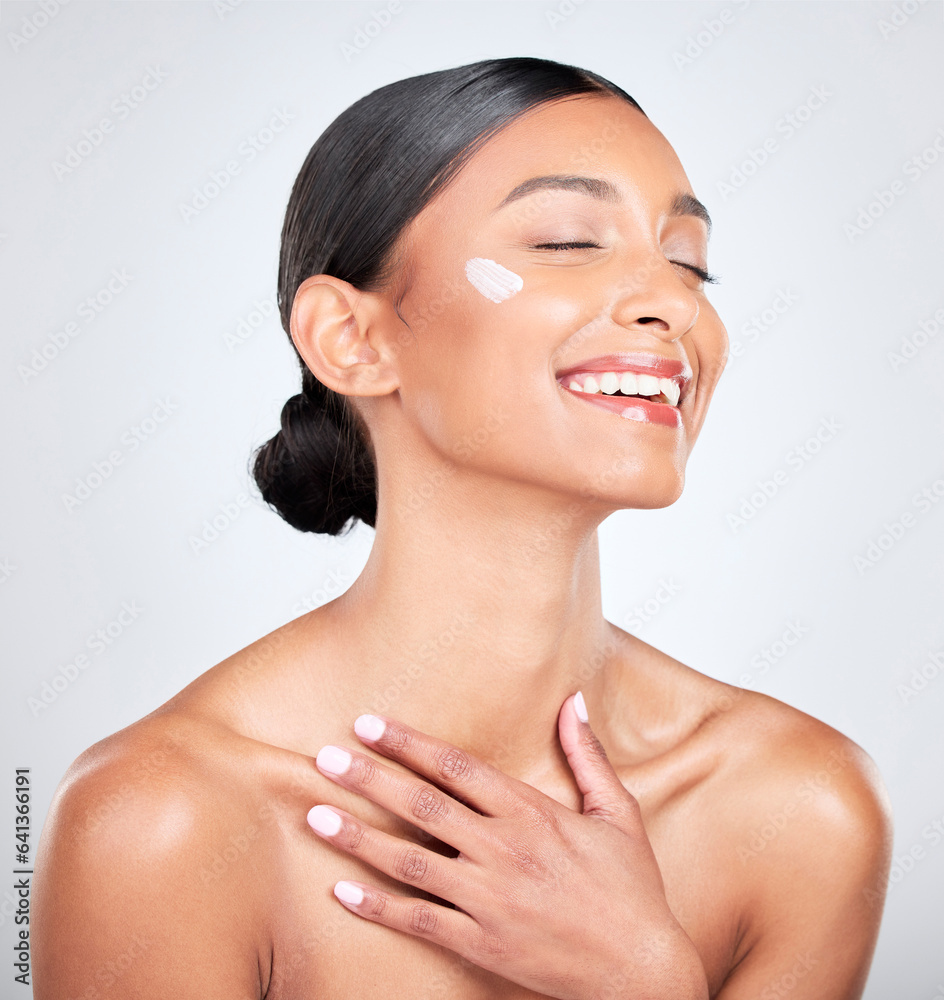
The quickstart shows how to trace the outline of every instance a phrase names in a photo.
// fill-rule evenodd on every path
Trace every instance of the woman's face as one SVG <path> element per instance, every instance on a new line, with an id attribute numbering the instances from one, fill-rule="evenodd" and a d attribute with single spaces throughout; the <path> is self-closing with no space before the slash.
<path id="1" fill-rule="evenodd" d="M 684 483 L 684 469 L 727 355 L 727 332 L 706 297 L 697 269 L 707 270 L 707 222 L 673 149 L 643 114 L 617 97 L 571 98 L 536 108 L 487 142 L 403 234 L 410 283 L 398 309 L 409 327 L 400 330 L 397 360 L 401 414 L 431 447 L 455 462 L 486 474 L 600 502 L 604 508 L 667 506 L 679 497 Z M 655 402 L 621 396 L 622 391 L 658 395 Z"/>

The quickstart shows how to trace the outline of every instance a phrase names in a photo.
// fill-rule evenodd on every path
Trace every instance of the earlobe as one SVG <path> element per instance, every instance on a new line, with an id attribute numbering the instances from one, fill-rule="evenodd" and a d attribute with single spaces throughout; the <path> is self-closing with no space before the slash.
<path id="1" fill-rule="evenodd" d="M 381 310 L 374 297 L 330 275 L 316 275 L 307 279 L 299 286 L 294 299 L 290 323 L 292 340 L 306 365 L 323 384 L 343 395 L 375 396 L 388 394 L 398 387 L 395 370 L 386 358 L 379 333 Z"/>

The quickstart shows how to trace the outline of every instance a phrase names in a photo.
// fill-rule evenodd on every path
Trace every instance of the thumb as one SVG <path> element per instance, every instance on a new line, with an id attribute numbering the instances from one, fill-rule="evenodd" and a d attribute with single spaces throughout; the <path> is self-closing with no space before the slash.
<path id="1" fill-rule="evenodd" d="M 639 814 L 636 800 L 625 788 L 613 768 L 602 745 L 589 724 L 582 691 L 566 699 L 559 714 L 559 732 L 561 744 L 584 800 L 582 814 L 605 819 L 629 833 L 630 817 Z"/>

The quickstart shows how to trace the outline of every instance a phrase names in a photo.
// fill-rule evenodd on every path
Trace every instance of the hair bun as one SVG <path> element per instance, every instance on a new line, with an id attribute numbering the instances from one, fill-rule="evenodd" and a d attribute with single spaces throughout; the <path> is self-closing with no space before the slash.
<path id="1" fill-rule="evenodd" d="M 305 392 L 287 399 L 281 411 L 281 430 L 255 452 L 252 472 L 263 498 L 285 521 L 301 531 L 339 535 L 353 518 L 374 526 L 376 518 L 376 494 L 375 473 L 369 448 L 341 398 L 325 392 L 325 400 L 315 401 Z M 342 400 L 339 406 L 331 397 Z"/>

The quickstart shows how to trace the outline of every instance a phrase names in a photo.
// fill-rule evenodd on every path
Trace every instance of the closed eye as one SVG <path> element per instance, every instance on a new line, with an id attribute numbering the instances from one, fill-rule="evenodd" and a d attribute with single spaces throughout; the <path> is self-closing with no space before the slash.
<path id="1" fill-rule="evenodd" d="M 532 245 L 532 249 L 543 249 L 560 250 L 590 248 L 600 248 L 598 244 L 591 242 L 577 241 L 572 242 L 556 243 L 547 243 Z"/>
<path id="2" fill-rule="evenodd" d="M 700 280 L 706 283 L 719 283 L 719 277 L 711 274 L 706 270 L 695 265 L 680 261 L 669 261 L 675 265 L 687 269 L 698 276 Z"/>
<path id="3" fill-rule="evenodd" d="M 532 245 L 532 249 L 545 250 L 566 250 L 592 248 L 601 248 L 598 244 L 588 241 L 570 241 L 572 242 L 546 243 Z M 670 261 L 675 265 L 685 268 L 698 276 L 700 280 L 706 283 L 718 283 L 720 279 L 703 268 L 681 261 Z"/>

